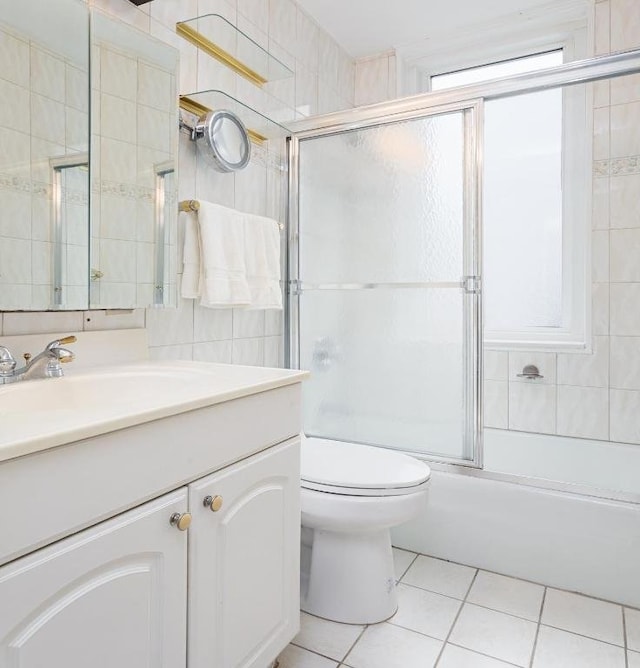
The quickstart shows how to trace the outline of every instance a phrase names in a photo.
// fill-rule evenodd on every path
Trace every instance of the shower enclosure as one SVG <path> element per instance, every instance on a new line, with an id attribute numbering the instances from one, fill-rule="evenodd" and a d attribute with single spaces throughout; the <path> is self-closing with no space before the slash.
<path id="1" fill-rule="evenodd" d="M 640 322 L 637 318 L 640 275 L 637 270 L 637 187 L 640 182 L 640 136 L 638 132 L 640 51 L 630 51 L 299 121 L 289 142 L 289 196 L 287 352 L 289 366 L 313 371 L 305 387 L 303 427 L 307 436 L 397 449 L 434 462 L 435 469 L 611 499 L 640 503 L 640 429 L 636 414 L 640 403 Z M 491 180 L 483 177 L 495 147 L 484 146 L 491 102 L 512 98 L 523 104 L 529 94 L 556 90 L 562 106 L 562 152 L 558 174 L 558 206 L 573 226 L 567 235 L 564 225 L 552 252 L 584 278 L 560 295 L 567 313 L 582 302 L 582 329 L 573 340 L 563 339 L 561 326 L 538 348 L 484 343 L 504 361 L 500 372 L 493 368 L 489 380 L 497 394 L 487 395 L 488 408 L 501 401 L 500 423 L 483 430 L 483 353 L 482 290 L 492 285 L 482 282 L 482 195 Z M 533 350 L 541 354 L 549 369 L 547 378 L 519 378 Z M 523 281 L 519 267 L 532 257 L 501 257 L 512 270 L 498 280 Z M 484 224 L 501 200 L 494 189 Z M 513 206 L 503 224 L 513 233 Z M 575 118 L 585 127 L 584 136 L 575 131 Z M 488 252 L 494 271 L 497 247 Z"/>
<path id="2" fill-rule="evenodd" d="M 302 134 L 291 141 L 294 210 L 290 251 L 291 365 L 313 370 L 304 397 L 304 430 L 308 436 L 388 447 L 442 460 L 479 466 L 481 333 L 478 180 L 480 104 L 471 102 L 376 119 L 355 129 Z"/>

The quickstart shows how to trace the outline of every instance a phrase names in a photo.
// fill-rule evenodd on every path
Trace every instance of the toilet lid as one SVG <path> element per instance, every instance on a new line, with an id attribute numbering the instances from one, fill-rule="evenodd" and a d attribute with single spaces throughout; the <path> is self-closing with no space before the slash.
<path id="1" fill-rule="evenodd" d="M 401 453 L 378 447 L 314 438 L 303 438 L 301 453 L 301 477 L 303 487 L 318 489 L 326 487 L 366 490 L 397 490 L 416 487 L 426 482 L 430 476 L 430 469 L 424 462 Z"/>

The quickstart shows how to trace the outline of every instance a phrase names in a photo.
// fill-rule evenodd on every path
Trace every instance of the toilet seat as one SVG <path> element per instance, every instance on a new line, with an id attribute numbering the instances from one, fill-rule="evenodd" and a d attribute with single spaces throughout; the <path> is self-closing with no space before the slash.
<path id="1" fill-rule="evenodd" d="M 418 492 L 428 485 L 430 477 L 430 469 L 424 462 L 398 452 L 376 447 L 314 438 L 302 437 L 301 486 L 305 489 L 341 495 L 378 497 L 383 496 L 397 496 Z"/>

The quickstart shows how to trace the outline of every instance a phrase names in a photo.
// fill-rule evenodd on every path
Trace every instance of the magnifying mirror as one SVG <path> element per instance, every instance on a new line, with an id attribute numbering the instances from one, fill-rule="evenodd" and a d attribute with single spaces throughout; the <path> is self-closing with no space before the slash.
<path id="1" fill-rule="evenodd" d="M 242 121 L 232 112 L 225 110 L 210 111 L 199 120 L 192 135 L 194 139 L 204 139 L 206 154 L 212 161 L 215 168 L 222 172 L 233 172 L 243 169 L 249 162 L 251 154 L 251 145 L 247 130 Z"/>

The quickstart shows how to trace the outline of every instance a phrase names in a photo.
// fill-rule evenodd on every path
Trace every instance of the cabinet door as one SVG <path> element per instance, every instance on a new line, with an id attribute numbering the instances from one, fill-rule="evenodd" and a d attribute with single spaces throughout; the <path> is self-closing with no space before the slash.
<path id="1" fill-rule="evenodd" d="M 189 668 L 266 668 L 297 632 L 299 625 L 299 562 L 300 526 L 299 444 L 296 440 L 247 459 L 189 486 L 189 504 L 194 520 L 189 536 Z M 214 512 L 202 502 L 207 496 L 223 498 L 221 508 Z"/>
<path id="2" fill-rule="evenodd" d="M 11 668 L 175 668 L 186 665 L 186 590 L 187 536 L 169 523 L 171 515 L 187 509 L 186 488 L 125 513 L 0 568 L 0 667 Z"/>

